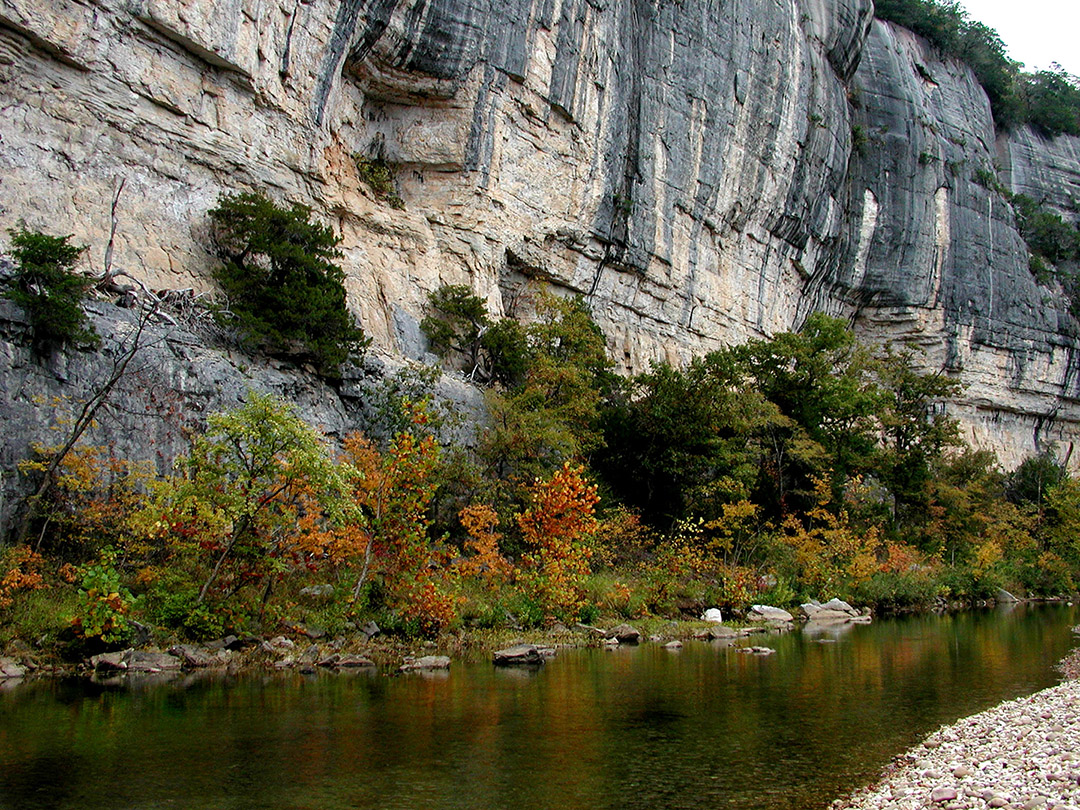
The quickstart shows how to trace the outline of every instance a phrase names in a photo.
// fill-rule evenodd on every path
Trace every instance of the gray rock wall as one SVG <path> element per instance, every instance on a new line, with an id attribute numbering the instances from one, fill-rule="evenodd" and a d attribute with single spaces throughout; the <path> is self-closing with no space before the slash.
<path id="1" fill-rule="evenodd" d="M 28 323 L 17 306 L 0 298 L 0 390 L 5 393 L 0 409 L 5 438 L 0 446 L 0 540 L 15 529 L 20 504 L 36 482 L 36 475 L 20 474 L 19 462 L 33 455 L 32 441 L 48 448 L 63 445 L 84 402 L 101 390 L 138 333 L 138 349 L 81 442 L 118 459 L 152 461 L 160 474 L 168 474 L 176 457 L 188 451 L 190 435 L 203 427 L 209 414 L 237 408 L 254 392 L 273 395 L 295 404 L 299 413 L 335 447 L 352 431 L 362 431 L 378 439 L 380 389 L 408 366 L 370 356 L 357 367 L 347 369 L 343 379 L 332 385 L 305 369 L 284 361 L 253 362 L 249 357 L 229 350 L 197 324 L 177 325 L 177 317 L 156 318 L 140 334 L 135 311 L 100 301 L 89 303 L 88 316 L 102 340 L 100 348 L 73 350 L 42 359 L 29 349 Z M 443 440 L 451 444 L 470 445 L 484 416 L 482 395 L 457 376 L 445 375 L 424 388 L 432 395 L 438 415 L 454 415 L 445 422 Z"/>
<path id="2" fill-rule="evenodd" d="M 1040 144 L 1034 134 L 996 143 L 986 98 L 966 67 L 942 60 L 909 33 L 872 21 L 872 0 L 278 0 L 38 0 L 0 0 L 0 222 L 70 233 L 90 246 L 88 264 L 101 272 L 114 190 L 123 179 L 114 264 L 158 287 L 207 287 L 206 212 L 223 192 L 253 189 L 309 204 L 341 233 L 350 302 L 380 353 L 421 358 L 425 348 L 418 327 L 427 294 L 443 283 L 468 283 L 498 312 L 508 312 L 531 281 L 588 296 L 619 367 L 628 372 L 796 326 L 814 308 L 849 316 L 866 339 L 914 339 L 928 349 L 928 365 L 961 375 L 969 392 L 952 407 L 978 441 L 1012 463 L 1047 439 L 1072 440 L 1077 431 L 1072 325 L 1055 293 L 1034 286 L 1005 198 L 971 178 L 1011 154 L 1007 183 L 1049 186 L 1080 171 L 1072 141 Z M 356 154 L 390 161 L 405 210 L 376 199 L 356 168 Z"/>
<path id="3" fill-rule="evenodd" d="M 950 406 L 976 445 L 994 449 L 1009 467 L 1037 446 L 1074 441 L 1077 423 L 1076 329 L 1059 294 L 1036 284 L 1028 268 L 1028 249 L 1017 231 L 1006 192 L 1025 190 L 1021 177 L 1058 177 L 1080 169 L 1069 149 L 1071 138 L 1058 138 L 1042 152 L 1046 163 L 999 173 L 1000 153 L 986 95 L 965 65 L 941 60 L 930 46 L 904 29 L 878 22 L 867 41 L 854 85 L 858 101 L 856 122 L 867 139 L 852 164 L 851 246 L 827 295 L 853 304 L 858 330 L 869 339 L 908 339 L 926 349 L 930 366 L 958 377 L 967 387 L 960 400 Z M 1032 134 L 1026 128 L 1007 142 L 1029 144 Z M 1035 149 L 1024 152 L 1034 161 Z"/>

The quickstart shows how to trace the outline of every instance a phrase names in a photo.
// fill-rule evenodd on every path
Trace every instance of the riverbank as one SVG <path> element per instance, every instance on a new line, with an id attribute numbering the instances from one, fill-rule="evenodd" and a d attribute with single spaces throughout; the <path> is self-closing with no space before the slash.
<path id="1" fill-rule="evenodd" d="M 984 808 L 1006 808 L 1010 810 L 1074 810 L 1080 806 L 1080 652 L 1075 650 L 1059 665 L 1067 681 L 1027 697 L 1013 700 L 939 729 L 910 751 L 897 757 L 879 782 L 833 804 L 831 810 L 916 810 L 920 808 L 940 808 L 944 810 L 974 810 Z"/>
<path id="2" fill-rule="evenodd" d="M 610 627 L 560 626 L 548 629 L 516 630 L 508 628 L 480 629 L 444 634 L 428 641 L 376 633 L 370 637 L 362 632 L 334 638 L 318 632 L 272 636 L 228 636 L 205 644 L 155 639 L 125 649 L 102 651 L 76 659 L 65 659 L 59 648 L 41 648 L 16 640 L 0 650 L 0 681 L 12 678 L 130 673 L 143 674 L 176 670 L 223 670 L 233 674 L 258 671 L 302 671 L 372 668 L 389 674 L 412 668 L 448 668 L 453 661 L 488 660 L 497 649 L 526 644 L 550 650 L 619 644 L 616 632 L 621 625 L 614 624 Z M 735 628 L 714 626 L 706 622 L 648 619 L 634 624 L 641 641 L 667 642 L 724 636 L 733 640 L 780 629 L 775 625 Z M 429 666 L 416 666 L 417 661 L 425 661 Z"/>
<path id="3" fill-rule="evenodd" d="M 219 670 L 234 674 L 257 671 L 311 671 L 371 668 L 387 674 L 420 669 L 446 669 L 455 661 L 491 660 L 499 649 L 528 646 L 553 656 L 560 649 L 654 643 L 676 649 L 685 641 L 730 644 L 764 656 L 773 651 L 757 642 L 767 635 L 789 632 L 799 625 L 834 632 L 848 624 L 865 624 L 873 621 L 868 610 L 858 610 L 837 599 L 822 605 L 814 602 L 803 606 L 797 616 L 776 607 L 754 606 L 733 623 L 702 620 L 675 620 L 649 616 L 629 623 L 615 616 L 597 625 L 555 625 L 545 629 L 477 628 L 442 634 L 432 641 L 382 634 L 373 622 L 347 635 L 331 636 L 320 630 L 296 627 L 291 634 L 270 636 L 231 635 L 204 644 L 155 636 L 149 628 L 141 628 L 142 641 L 124 649 L 85 650 L 74 657 L 75 647 L 41 648 L 16 639 L 0 649 L 0 679 L 46 676 L 145 674 L 183 670 Z"/>
<path id="4" fill-rule="evenodd" d="M 217 670 L 235 674 L 260 671 L 371 668 L 390 674 L 415 668 L 418 660 L 442 659 L 438 666 L 447 667 L 452 661 L 471 662 L 490 659 L 497 650 L 524 644 L 555 652 L 561 649 L 613 646 L 629 643 L 653 643 L 677 647 L 681 642 L 698 641 L 728 644 L 766 655 L 771 651 L 758 643 L 763 634 L 784 633 L 803 626 L 815 634 L 834 632 L 844 625 L 869 623 L 873 620 L 868 608 L 857 609 L 837 599 L 826 603 L 809 603 L 792 612 L 764 605 L 730 617 L 726 622 L 648 617 L 627 621 L 617 616 L 602 617 L 595 626 L 557 624 L 547 628 L 471 628 L 443 633 L 431 641 L 380 632 L 374 623 L 345 634 L 331 635 L 320 629 L 296 626 L 290 632 L 264 635 L 236 634 L 201 644 L 137 624 L 135 643 L 107 648 L 57 644 L 45 645 L 14 638 L 0 646 L 0 680 L 41 676 L 62 677 L 129 672 L 135 674 L 177 670 Z M 945 608 L 927 612 L 945 613 Z"/>

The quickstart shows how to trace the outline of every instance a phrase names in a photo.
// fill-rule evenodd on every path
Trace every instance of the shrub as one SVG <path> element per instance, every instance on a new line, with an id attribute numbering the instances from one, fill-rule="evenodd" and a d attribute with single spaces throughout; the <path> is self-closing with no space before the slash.
<path id="1" fill-rule="evenodd" d="M 869 579 L 857 584 L 850 593 L 850 598 L 857 604 L 870 606 L 879 611 L 892 611 L 913 609 L 927 606 L 933 603 L 938 594 L 938 586 L 931 575 L 925 571 L 916 571 L 905 573 L 890 571 L 881 571 L 872 575 Z"/>
<path id="2" fill-rule="evenodd" d="M 291 407 L 270 397 L 252 393 L 248 403 L 232 412 L 210 415 L 207 432 L 194 441 L 189 457 L 180 461 L 184 475 L 162 486 L 160 503 L 152 511 L 156 517 L 153 532 L 165 537 L 177 555 L 190 557 L 206 571 L 195 604 L 220 603 L 247 588 L 259 587 L 265 608 L 275 583 L 287 574 L 302 567 L 312 569 L 328 560 L 326 526 L 339 524 L 348 504 L 349 470 L 333 464 L 321 436 L 299 418 Z"/>
<path id="3" fill-rule="evenodd" d="M 0 552 L 0 589 L 0 610 L 8 608 L 13 604 L 15 594 L 44 588 L 45 584 L 40 570 L 44 560 L 28 546 L 16 546 Z"/>
<path id="4" fill-rule="evenodd" d="M 12 256 L 16 266 L 12 287 L 4 294 L 23 308 L 30 320 L 35 350 L 44 354 L 65 343 L 97 343 L 99 338 L 87 320 L 80 303 L 91 285 L 91 280 L 74 273 L 74 266 L 86 248 L 69 244 L 70 236 L 55 237 L 20 227 L 11 231 Z"/>
<path id="5" fill-rule="evenodd" d="M 398 193 L 395 185 L 393 168 L 382 159 L 368 158 L 358 153 L 353 155 L 359 176 L 370 189 L 376 198 L 399 210 L 405 208 L 404 201 Z"/>
<path id="6" fill-rule="evenodd" d="M 312 361 L 321 373 L 333 376 L 351 353 L 361 351 L 368 342 L 347 308 L 342 269 L 333 261 L 340 256 L 337 237 L 330 228 L 311 221 L 311 208 L 298 204 L 283 208 L 257 193 L 224 196 L 210 213 L 216 252 L 223 263 L 213 272 L 227 298 L 228 306 L 219 314 L 222 324 L 237 329 L 243 342 L 268 352 Z"/>
<path id="7" fill-rule="evenodd" d="M 481 354 L 483 334 L 492 324 L 483 299 L 473 294 L 467 285 L 443 285 L 429 295 L 429 303 L 434 313 L 422 319 L 421 328 L 427 337 L 433 350 L 442 356 L 450 352 L 458 352 L 465 356 L 470 376 L 478 375 L 483 382 L 491 378 L 490 372 Z"/>
<path id="8" fill-rule="evenodd" d="M 132 520 L 147 504 L 147 486 L 154 476 L 153 463 L 124 461 L 111 455 L 108 448 L 99 446 L 76 446 L 70 449 L 59 464 L 49 472 L 59 448 L 34 444 L 35 457 L 18 463 L 20 472 L 51 474 L 51 485 L 46 496 L 38 504 L 32 526 L 34 534 L 38 536 L 35 548 L 70 563 L 80 564 L 96 557 L 103 547 L 114 545 L 128 551 L 149 549 L 133 549 Z"/>
<path id="9" fill-rule="evenodd" d="M 1044 133 L 1051 136 L 1061 132 L 1071 135 L 1080 135 L 1080 88 L 1075 77 L 1071 76 L 1061 69 L 1040 71 L 1034 74 L 1024 74 L 1023 79 L 1022 90 L 1027 109 L 1027 117 L 1030 123 Z"/>
<path id="10" fill-rule="evenodd" d="M 128 615 L 134 600 L 129 590 L 121 585 L 119 574 L 115 566 L 117 552 L 110 548 L 102 551 L 99 562 L 84 569 L 78 595 L 78 612 L 71 622 L 76 635 L 86 640 L 100 640 L 108 645 L 124 641 L 129 635 Z"/>
<path id="11" fill-rule="evenodd" d="M 595 486 L 586 481 L 583 468 L 566 463 L 546 481 L 537 481 L 530 489 L 531 507 L 518 516 L 518 524 L 528 553 L 523 557 L 521 578 L 527 594 L 535 599 L 549 616 L 564 619 L 575 619 L 585 605 L 585 581 L 590 571 L 589 562 L 592 555 L 591 541 L 598 529 L 594 511 L 598 498 Z"/>

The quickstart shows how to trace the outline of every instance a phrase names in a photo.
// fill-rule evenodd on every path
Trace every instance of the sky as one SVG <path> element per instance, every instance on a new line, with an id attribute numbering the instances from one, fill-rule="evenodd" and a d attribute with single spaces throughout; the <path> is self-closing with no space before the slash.
<path id="1" fill-rule="evenodd" d="M 961 0 L 971 19 L 978 21 L 997 31 L 1007 48 L 1010 59 L 1024 63 L 1027 71 L 1049 68 L 1052 62 L 1057 62 L 1073 75 L 1080 75 L 1080 0 Z"/>

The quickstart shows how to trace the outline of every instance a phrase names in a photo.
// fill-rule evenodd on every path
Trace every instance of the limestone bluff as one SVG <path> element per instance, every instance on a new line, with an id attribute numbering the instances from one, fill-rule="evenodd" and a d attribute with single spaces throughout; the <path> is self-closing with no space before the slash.
<path id="1" fill-rule="evenodd" d="M 911 338 L 926 350 L 929 365 L 960 375 L 968 390 L 951 408 L 975 444 L 995 450 L 1007 466 L 1049 441 L 1072 442 L 1080 433 L 1077 326 L 1060 295 L 1035 283 L 1009 204 L 976 177 L 995 170 L 1001 183 L 1066 210 L 1080 194 L 1080 138 L 996 131 L 985 94 L 971 73 L 905 30 L 873 19 L 871 0 L 65 0 L 0 0 L 0 227 L 25 223 L 87 243 L 97 265 L 108 239 L 114 183 L 125 180 L 113 263 L 155 287 L 208 286 L 207 213 L 222 193 L 251 189 L 310 205 L 341 233 L 351 305 L 380 352 L 397 357 L 423 356 L 419 323 L 428 293 L 444 283 L 469 283 L 497 314 L 529 277 L 587 297 L 621 369 L 640 372 L 654 359 L 682 360 L 727 344 L 795 327 L 814 309 L 849 318 L 864 340 Z M 355 154 L 391 163 L 404 211 L 375 199 L 358 172 Z"/>

